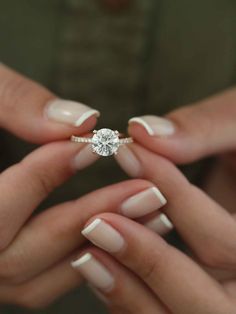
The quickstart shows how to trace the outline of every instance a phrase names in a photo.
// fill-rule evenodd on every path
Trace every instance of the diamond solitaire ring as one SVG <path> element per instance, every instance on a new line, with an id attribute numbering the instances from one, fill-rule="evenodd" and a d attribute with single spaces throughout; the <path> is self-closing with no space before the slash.
<path id="1" fill-rule="evenodd" d="M 120 138 L 120 133 L 107 128 L 101 128 L 103 129 L 93 131 L 94 134 L 91 138 L 72 136 L 71 139 L 72 142 L 83 143 L 89 143 L 92 145 L 92 149 L 94 153 L 96 153 L 101 156 L 110 156 L 114 154 L 117 154 L 118 149 L 120 145 L 128 144 L 133 142 L 133 139 L 130 137 L 124 138 Z"/>

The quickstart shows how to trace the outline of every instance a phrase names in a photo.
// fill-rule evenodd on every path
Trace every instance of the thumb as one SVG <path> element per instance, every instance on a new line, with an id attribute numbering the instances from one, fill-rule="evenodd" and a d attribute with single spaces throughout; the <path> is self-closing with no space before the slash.
<path id="1" fill-rule="evenodd" d="M 168 158 L 176 163 L 188 163 L 207 156 L 225 152 L 236 150 L 236 89 L 232 89 L 200 102 L 189 106 L 183 107 L 170 113 L 163 118 L 160 117 L 147 115 L 148 116 L 135 117 L 129 120 L 129 132 L 131 136 L 145 147 Z"/>
<path id="2" fill-rule="evenodd" d="M 47 89 L 15 72 L 2 64 L 0 64 L 0 126 L 20 137 L 31 142 L 38 143 L 43 143 L 56 140 L 68 138 L 73 134 L 87 133 L 96 124 L 96 119 L 99 115 L 98 111 L 77 102 L 59 99 Z"/>

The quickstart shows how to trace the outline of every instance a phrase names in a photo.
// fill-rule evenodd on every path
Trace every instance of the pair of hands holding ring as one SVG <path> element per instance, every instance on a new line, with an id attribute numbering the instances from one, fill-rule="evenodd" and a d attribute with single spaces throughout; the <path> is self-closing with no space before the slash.
<path id="1" fill-rule="evenodd" d="M 49 193 L 78 171 L 90 165 L 100 157 L 93 150 L 102 146 L 98 143 L 92 148 L 86 143 L 73 143 L 67 140 L 73 134 L 80 137 L 94 129 L 99 112 L 79 103 L 60 99 L 44 88 L 0 64 L 0 126 L 27 141 L 43 145 L 16 164 L 5 170 L 0 176 L 0 303 L 11 303 L 30 308 L 38 308 L 46 306 L 65 293 L 81 284 L 85 278 L 113 314 L 124 313 L 223 314 L 236 313 L 236 289 L 235 272 L 236 258 L 235 185 L 236 158 L 234 152 L 236 145 L 236 89 L 231 89 L 201 102 L 178 109 L 165 117 L 147 116 L 132 118 L 129 122 L 129 134 L 135 141 L 127 145 L 118 137 L 116 160 L 133 179 L 102 188 L 75 200 L 54 206 L 37 215 L 31 215 Z M 190 163 L 210 155 L 220 155 L 216 164 L 210 180 L 203 190 L 191 184 L 175 165 Z M 172 229 L 176 229 L 189 249 L 188 255 L 173 247 L 161 237 Z"/>

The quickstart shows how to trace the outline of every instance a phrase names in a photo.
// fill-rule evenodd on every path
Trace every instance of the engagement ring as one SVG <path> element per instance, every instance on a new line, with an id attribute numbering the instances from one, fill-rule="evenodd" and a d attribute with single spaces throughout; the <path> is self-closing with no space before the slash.
<path id="1" fill-rule="evenodd" d="M 122 145 L 126 144 L 133 143 L 133 139 L 130 137 L 124 138 L 120 138 L 120 133 L 107 128 L 103 128 L 103 129 L 93 131 L 94 135 L 90 138 L 73 136 L 71 137 L 71 141 L 79 143 L 90 143 L 92 146 L 92 151 L 97 154 L 101 156 L 110 156 L 117 153 L 119 146 Z"/>

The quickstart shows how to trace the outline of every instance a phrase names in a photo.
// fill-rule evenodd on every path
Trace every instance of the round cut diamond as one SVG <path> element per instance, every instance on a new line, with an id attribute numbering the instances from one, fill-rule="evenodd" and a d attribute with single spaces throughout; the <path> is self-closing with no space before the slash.
<path id="1" fill-rule="evenodd" d="M 110 129 L 104 128 L 99 130 L 93 135 L 92 140 L 92 145 L 93 151 L 102 156 L 108 156 L 112 155 L 117 152 L 117 151 L 119 147 L 119 133 Z"/>

